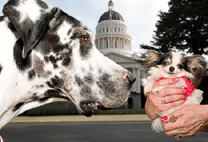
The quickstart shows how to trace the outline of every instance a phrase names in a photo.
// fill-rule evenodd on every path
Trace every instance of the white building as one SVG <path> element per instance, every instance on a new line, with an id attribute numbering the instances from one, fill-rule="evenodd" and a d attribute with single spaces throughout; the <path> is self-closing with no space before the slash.
<path id="1" fill-rule="evenodd" d="M 124 22 L 123 18 L 118 12 L 114 11 L 114 4 L 112 0 L 110 0 L 108 4 L 108 11 L 103 14 L 100 18 L 98 22 L 98 24 L 96 28 L 96 37 L 95 44 L 99 51 L 109 58 L 114 61 L 118 64 L 132 72 L 135 77 L 136 77 L 136 81 L 132 87 L 131 92 L 133 92 L 130 98 L 132 97 L 133 98 L 133 102 L 134 108 L 139 109 L 141 109 L 141 100 L 142 99 L 138 100 L 140 96 L 141 91 L 140 76 L 140 65 L 134 60 L 136 59 L 132 57 L 131 44 L 132 39 L 130 35 L 128 35 L 127 31 L 127 27 Z M 140 102 L 135 102 L 136 100 Z M 136 105 L 140 105 L 140 107 L 138 106 Z"/>

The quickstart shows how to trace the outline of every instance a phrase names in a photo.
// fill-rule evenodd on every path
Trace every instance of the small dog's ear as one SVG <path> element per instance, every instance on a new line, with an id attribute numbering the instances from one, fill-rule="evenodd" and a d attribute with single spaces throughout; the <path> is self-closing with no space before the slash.
<path id="1" fill-rule="evenodd" d="M 187 63 L 186 61 L 187 69 L 188 67 L 190 72 L 191 70 L 191 74 L 192 73 L 194 77 L 192 81 L 196 88 L 199 86 L 203 78 L 206 74 L 206 67 L 207 69 L 206 64 L 207 64 L 204 57 L 200 55 L 193 55 L 189 57 L 187 57 Z"/>
<path id="2" fill-rule="evenodd" d="M 141 62 L 144 68 L 148 69 L 149 68 L 153 66 L 158 65 L 156 64 L 160 61 L 162 54 L 163 53 L 153 50 L 148 50 L 146 53 L 142 54 L 141 59 L 142 61 Z"/>

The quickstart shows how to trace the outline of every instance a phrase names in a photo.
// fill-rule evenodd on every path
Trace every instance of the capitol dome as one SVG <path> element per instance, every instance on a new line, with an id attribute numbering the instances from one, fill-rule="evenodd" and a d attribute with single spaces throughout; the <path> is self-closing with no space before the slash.
<path id="1" fill-rule="evenodd" d="M 130 57 L 132 54 L 131 48 L 131 44 L 132 38 L 127 33 L 127 26 L 125 25 L 123 17 L 119 13 L 114 10 L 114 4 L 112 0 L 110 0 L 108 4 L 108 11 L 103 14 L 102 15 L 99 19 L 98 24 L 96 28 L 96 41 L 95 39 L 96 46 L 100 52 L 104 54 L 105 55 L 112 52 L 117 53 Z"/>
<path id="2" fill-rule="evenodd" d="M 100 17 L 98 24 L 99 23 L 106 20 L 119 20 L 124 22 L 124 20 L 122 16 L 117 12 L 112 10 L 110 10 L 106 12 Z"/>

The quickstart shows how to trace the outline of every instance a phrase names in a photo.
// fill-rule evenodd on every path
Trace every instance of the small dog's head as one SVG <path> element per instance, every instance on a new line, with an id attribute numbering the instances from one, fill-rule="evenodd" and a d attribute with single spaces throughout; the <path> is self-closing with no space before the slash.
<path id="1" fill-rule="evenodd" d="M 143 59 L 142 64 L 145 69 L 148 70 L 152 67 L 156 67 L 161 70 L 162 73 L 164 73 L 164 76 L 171 77 L 179 77 L 185 75 L 186 77 L 188 73 L 191 73 L 193 76 L 193 78 L 189 78 L 193 83 L 195 86 L 196 87 L 199 85 L 203 78 L 206 73 L 206 62 L 204 58 L 200 55 L 194 55 L 187 57 L 180 53 L 171 52 L 165 53 L 158 52 L 153 50 L 149 50 L 143 55 Z"/>

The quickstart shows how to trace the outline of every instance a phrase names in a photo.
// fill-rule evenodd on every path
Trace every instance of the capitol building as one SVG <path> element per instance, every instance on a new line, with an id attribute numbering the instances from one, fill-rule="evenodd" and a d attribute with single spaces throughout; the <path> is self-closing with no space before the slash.
<path id="1" fill-rule="evenodd" d="M 128 101 L 124 104 L 124 108 L 128 108 L 131 107 L 136 110 L 140 110 L 141 108 L 141 86 L 140 79 L 141 81 L 140 74 L 140 65 L 135 59 L 131 50 L 131 43 L 132 39 L 130 35 L 127 32 L 127 27 L 125 24 L 124 18 L 117 12 L 114 9 L 114 4 L 112 0 L 110 0 L 108 4 L 108 10 L 102 14 L 98 22 L 98 24 L 96 28 L 96 38 L 95 42 L 97 49 L 107 57 L 114 61 L 118 64 L 130 71 L 136 77 L 136 81 L 132 87 L 131 92 L 131 94 Z"/>
<path id="2" fill-rule="evenodd" d="M 127 34 L 127 28 L 124 22 L 124 20 L 123 18 L 118 12 L 114 11 L 114 3 L 111 1 L 110 0 L 108 11 L 103 14 L 100 18 L 98 22 L 98 24 L 96 28 L 96 45 L 99 50 L 104 54 L 108 53 L 109 52 L 115 52 L 123 54 L 127 56 L 131 55 L 131 43 L 132 39 L 131 39 L 130 35 Z"/>

